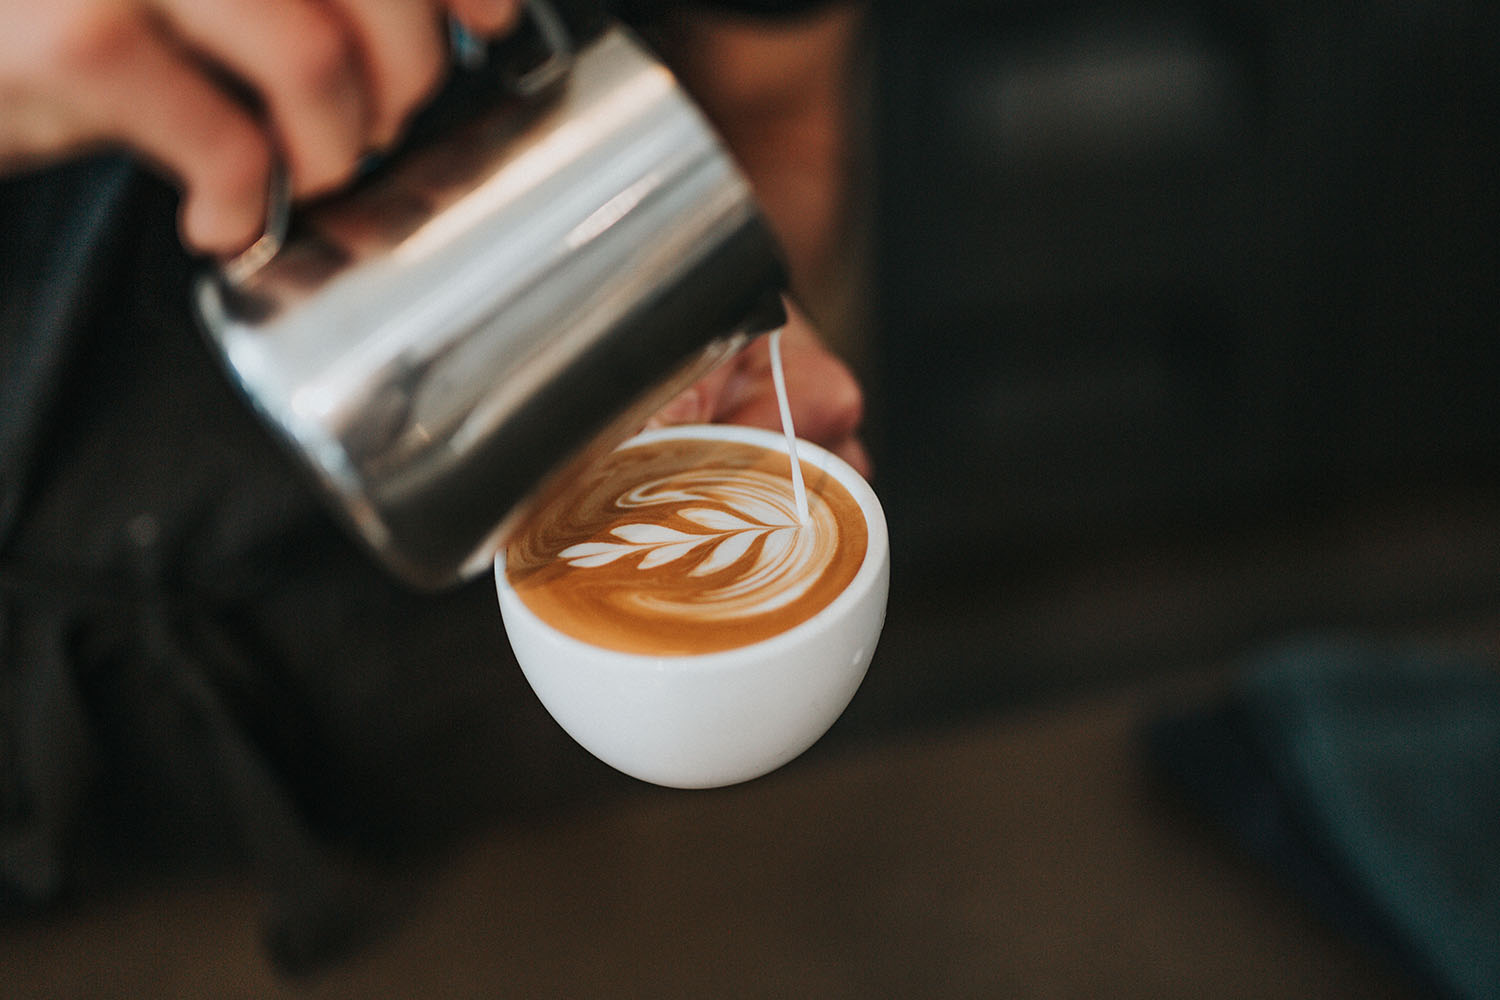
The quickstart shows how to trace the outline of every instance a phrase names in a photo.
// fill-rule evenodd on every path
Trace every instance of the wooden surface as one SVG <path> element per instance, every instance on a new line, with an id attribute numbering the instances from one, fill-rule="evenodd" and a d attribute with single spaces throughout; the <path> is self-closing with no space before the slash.
<path id="1" fill-rule="evenodd" d="M 1353 947 L 1150 780 L 1136 749 L 1135 726 L 1168 696 L 1182 696 L 1180 681 L 1168 692 L 1156 686 L 879 741 L 820 750 L 760 782 L 702 794 L 649 790 L 609 802 L 492 828 L 432 874 L 404 922 L 381 942 L 311 981 L 279 980 L 259 952 L 257 928 L 265 900 L 247 879 L 223 878 L 149 889 L 49 917 L 0 927 L 0 960 L 6 997 L 714 997 L 876 998 L 881 997 L 1402 997 L 1407 987 L 1377 960 Z"/>

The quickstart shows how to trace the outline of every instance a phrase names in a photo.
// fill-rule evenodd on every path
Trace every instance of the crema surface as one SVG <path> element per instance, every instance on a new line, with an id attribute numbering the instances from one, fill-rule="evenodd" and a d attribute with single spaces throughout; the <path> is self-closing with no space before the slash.
<path id="1" fill-rule="evenodd" d="M 506 548 L 506 576 L 519 597 L 540 619 L 585 642 L 622 651 L 662 655 L 706 653 L 749 644 L 788 630 L 826 607 L 853 579 L 864 559 L 868 541 L 862 510 L 846 488 L 829 474 L 803 461 L 802 470 L 808 492 L 809 520 L 799 525 L 786 453 L 739 442 L 698 439 L 670 439 L 618 450 L 530 519 Z"/>

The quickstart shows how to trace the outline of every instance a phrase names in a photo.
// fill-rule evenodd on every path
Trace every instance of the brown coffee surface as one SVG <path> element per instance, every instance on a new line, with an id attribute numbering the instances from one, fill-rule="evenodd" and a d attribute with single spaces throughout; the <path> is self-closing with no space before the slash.
<path id="1" fill-rule="evenodd" d="M 869 538 L 862 511 L 848 490 L 828 473 L 803 461 L 810 515 L 807 523 L 798 523 L 787 454 L 747 443 L 706 439 L 671 439 L 617 450 L 537 512 L 516 532 L 506 550 L 507 578 L 519 597 L 537 616 L 559 630 L 592 644 L 622 651 L 660 655 L 707 653 L 750 644 L 786 631 L 816 614 L 848 586 L 864 560 Z"/>

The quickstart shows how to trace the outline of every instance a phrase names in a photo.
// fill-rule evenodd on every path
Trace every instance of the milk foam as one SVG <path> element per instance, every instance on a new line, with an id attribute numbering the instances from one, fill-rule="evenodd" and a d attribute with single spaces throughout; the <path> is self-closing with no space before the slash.
<path id="1" fill-rule="evenodd" d="M 809 516 L 806 491 L 797 454 L 796 435 L 790 409 L 780 349 L 780 343 L 783 331 L 779 329 L 770 334 L 769 347 L 774 388 L 776 392 L 780 417 L 787 444 L 796 507 L 799 523 L 805 523 Z"/>
<path id="2" fill-rule="evenodd" d="M 700 474 L 690 470 L 640 485 L 614 500 L 617 511 L 640 511 L 648 519 L 617 524 L 606 539 L 579 543 L 560 550 L 558 557 L 577 569 L 600 567 L 617 562 L 643 573 L 679 564 L 682 577 L 703 579 L 703 584 L 688 588 L 623 590 L 617 600 L 641 611 L 693 620 L 708 615 L 720 619 L 744 618 L 771 613 L 801 598 L 818 578 L 839 533 L 828 504 L 819 502 L 803 519 L 787 505 L 786 480 L 750 470 L 731 480 L 712 470 Z M 670 517 L 687 524 L 684 528 L 672 528 L 660 522 Z"/>
<path id="3" fill-rule="evenodd" d="M 683 438 L 619 449 L 536 514 L 507 547 L 507 573 L 520 599 L 543 619 L 575 637 L 609 648 L 657 654 L 699 653 L 747 644 L 786 631 L 815 614 L 843 591 L 863 561 L 868 536 L 859 504 L 825 469 L 805 469 L 796 455 L 796 440 L 787 398 L 778 331 L 770 335 L 772 371 L 789 455 L 748 443 Z"/>

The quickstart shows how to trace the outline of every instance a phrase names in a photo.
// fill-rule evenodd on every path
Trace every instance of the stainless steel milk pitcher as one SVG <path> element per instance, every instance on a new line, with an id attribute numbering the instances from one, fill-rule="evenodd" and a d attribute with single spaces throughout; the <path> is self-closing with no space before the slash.
<path id="1" fill-rule="evenodd" d="M 716 135 L 670 74 L 626 29 L 614 24 L 578 47 L 549 8 L 533 4 L 531 15 L 549 50 L 539 66 L 486 90 L 483 106 L 427 142 L 404 151 L 348 191 L 268 225 L 267 236 L 240 259 L 202 278 L 196 302 L 203 325 L 245 395 L 312 470 L 340 511 L 388 569 L 417 586 L 439 588 L 485 572 L 516 521 L 583 462 L 635 431 L 651 411 L 758 333 L 782 323 L 780 256 L 744 179 Z"/>

